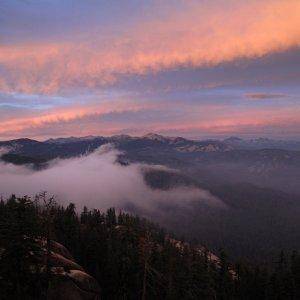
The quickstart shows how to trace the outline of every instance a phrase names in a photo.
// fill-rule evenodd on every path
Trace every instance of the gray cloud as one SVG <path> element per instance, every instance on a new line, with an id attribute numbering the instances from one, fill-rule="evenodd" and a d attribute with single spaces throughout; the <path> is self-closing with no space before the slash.
<path id="1" fill-rule="evenodd" d="M 249 94 L 245 94 L 245 97 L 252 99 L 257 100 L 271 99 L 284 98 L 288 97 L 288 95 L 277 93 L 247 93 Z"/>

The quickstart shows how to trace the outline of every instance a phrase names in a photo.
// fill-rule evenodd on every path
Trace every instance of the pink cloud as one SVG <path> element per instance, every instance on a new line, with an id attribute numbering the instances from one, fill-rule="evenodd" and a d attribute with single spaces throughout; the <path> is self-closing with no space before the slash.
<path id="1" fill-rule="evenodd" d="M 155 72 L 180 66 L 200 67 L 205 65 L 214 65 L 239 58 L 250 58 L 262 56 L 277 51 L 284 51 L 292 47 L 300 46 L 300 20 L 299 16 L 300 4 L 298 0 L 235 1 L 231 0 L 197 1 L 185 1 L 181 12 L 167 5 L 164 9 L 169 12 L 159 19 L 155 14 L 144 20 L 140 20 L 120 33 L 110 34 L 110 36 L 92 34 L 66 42 L 57 41 L 50 43 L 40 42 L 0 46 L 0 64 L 4 70 L 0 76 L 0 91 L 20 91 L 26 93 L 55 93 L 65 89 L 80 88 L 93 88 L 114 83 L 121 74 L 144 74 L 148 72 Z"/>
<path id="2" fill-rule="evenodd" d="M 98 119 L 107 114 L 113 113 L 136 112 L 153 108 L 164 104 L 162 104 L 147 102 L 149 103 L 123 99 L 121 100 L 116 100 L 102 101 L 99 103 L 80 105 L 74 105 L 57 108 L 53 108 L 49 110 L 33 111 L 25 116 L 17 114 L 6 120 L 0 122 L 0 136 L 11 138 L 10 137 L 26 135 L 31 132 L 30 136 L 41 137 L 45 135 L 43 132 L 45 128 L 58 126 L 62 132 L 66 132 L 67 135 L 89 133 L 87 132 L 95 130 L 95 128 L 90 128 L 87 123 L 84 127 L 84 132 L 82 128 L 79 133 L 74 125 L 78 121 L 83 121 L 90 118 L 98 117 Z M 112 124 L 110 124 L 110 128 L 101 128 L 101 132 L 105 131 L 108 134 L 121 130 L 120 126 Z"/>
<path id="3" fill-rule="evenodd" d="M 233 134 L 245 132 L 260 134 L 265 130 L 273 129 L 288 134 L 300 134 L 300 124 L 299 119 L 300 111 L 298 107 L 274 107 L 270 108 L 250 107 L 243 109 L 220 104 L 196 104 L 192 106 L 184 103 L 180 103 L 180 114 L 178 114 L 177 106 L 171 101 L 151 102 L 139 101 L 121 100 L 112 100 L 98 104 L 57 108 L 37 114 L 33 113 L 25 117 L 19 116 L 0 123 L 0 137 L 2 138 L 24 137 L 24 136 L 41 139 L 58 136 L 108 135 L 126 133 L 141 135 L 148 132 L 173 133 L 188 135 L 192 133 L 221 134 Z M 142 113 L 146 117 L 136 121 L 136 115 L 131 112 Z M 128 117 L 119 119 L 115 115 L 124 115 Z M 159 115 L 153 118 L 147 116 L 158 114 L 159 111 Z"/>

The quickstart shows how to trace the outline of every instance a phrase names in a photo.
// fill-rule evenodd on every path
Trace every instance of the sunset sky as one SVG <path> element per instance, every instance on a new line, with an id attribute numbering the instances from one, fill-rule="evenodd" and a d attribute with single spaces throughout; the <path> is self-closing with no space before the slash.
<path id="1" fill-rule="evenodd" d="M 266 137 L 290 139 L 300 139 L 300 0 L 102 0 L 0 0 L 0 140 L 25 137 L 43 140 L 51 137 L 124 134 L 141 135 L 149 132 L 197 138 L 237 136 L 246 137 Z"/>

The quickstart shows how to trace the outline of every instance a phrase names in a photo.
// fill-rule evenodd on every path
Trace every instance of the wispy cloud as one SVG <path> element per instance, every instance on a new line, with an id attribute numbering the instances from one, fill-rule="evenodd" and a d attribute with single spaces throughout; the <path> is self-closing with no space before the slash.
<path id="1" fill-rule="evenodd" d="M 26 114 L 23 112 L 7 110 L 10 114 L 9 118 L 4 118 L 0 123 L 0 136 L 7 137 L 23 135 L 34 137 L 46 136 L 45 132 L 48 127 L 53 127 L 49 136 L 58 135 L 68 135 L 77 130 L 79 130 L 76 134 L 83 134 L 83 131 L 92 130 L 100 131 L 109 134 L 116 130 L 120 130 L 120 128 L 112 123 L 111 123 L 109 128 L 105 128 L 101 125 L 103 117 L 113 114 L 123 114 L 150 110 L 161 105 L 155 103 L 149 102 L 120 99 L 112 100 L 99 100 L 97 104 L 92 101 L 87 103 L 79 104 L 73 103 L 70 105 L 37 111 L 33 109 L 29 110 Z"/>
<path id="2" fill-rule="evenodd" d="M 242 91 L 239 99 L 237 95 L 227 94 L 223 101 L 219 101 L 221 96 L 217 91 L 214 97 L 211 93 L 208 102 L 206 93 L 202 96 L 204 100 L 199 96 L 188 102 L 189 94 L 183 99 L 171 97 L 167 100 L 160 100 L 138 98 L 134 100 L 118 99 L 112 99 L 108 101 L 100 100 L 93 103 L 73 104 L 48 110 L 32 111 L 27 114 L 9 111 L 10 117 L 0 122 L 0 139 L 7 139 L 17 137 L 28 137 L 41 139 L 58 136 L 110 135 L 123 133 L 139 135 L 152 131 L 168 134 L 177 134 L 189 136 L 200 136 L 207 133 L 212 136 L 216 134 L 231 134 L 252 132 L 253 134 L 262 135 L 264 131 L 273 128 L 273 131 L 295 136 L 300 129 L 299 117 L 300 109 L 299 105 L 293 104 L 294 98 L 290 97 L 285 101 L 278 101 L 275 106 L 266 101 L 244 101 Z M 235 101 L 230 99 L 236 97 Z"/>

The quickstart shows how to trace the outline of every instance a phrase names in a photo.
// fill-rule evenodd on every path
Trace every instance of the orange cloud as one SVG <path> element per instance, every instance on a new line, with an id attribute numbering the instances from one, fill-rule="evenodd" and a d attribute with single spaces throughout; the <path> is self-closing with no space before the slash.
<path id="1" fill-rule="evenodd" d="M 121 33 L 110 34 L 109 38 L 95 34 L 71 41 L 65 42 L 57 41 L 49 44 L 43 43 L 9 45 L 0 47 L 0 65 L 4 71 L 0 72 L 0 91 L 20 91 L 26 93 L 54 93 L 65 89 L 82 87 L 91 88 L 113 83 L 121 74 L 142 74 L 180 66 L 200 67 L 204 65 L 213 65 L 226 61 L 231 61 L 238 58 L 249 58 L 261 56 L 270 53 L 300 46 L 300 4 L 299 0 L 232 1 L 234 0 L 196 1 L 191 0 L 184 3 L 180 11 L 171 6 L 165 8 L 168 13 L 161 17 L 154 14 L 146 20 L 142 20 L 127 28 Z"/>

